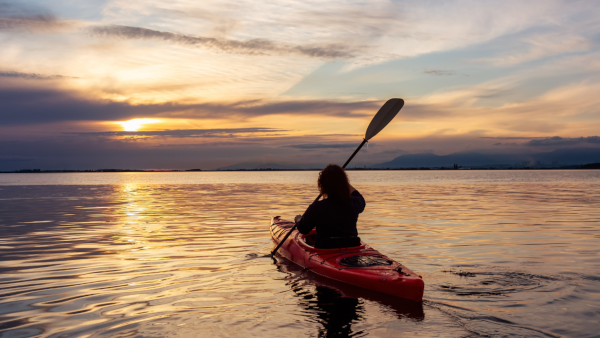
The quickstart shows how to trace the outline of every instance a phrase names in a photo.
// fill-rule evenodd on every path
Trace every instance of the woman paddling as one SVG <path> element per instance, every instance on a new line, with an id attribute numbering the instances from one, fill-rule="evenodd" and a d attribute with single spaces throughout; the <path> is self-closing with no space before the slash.
<path id="1" fill-rule="evenodd" d="M 298 231 L 303 234 L 307 234 L 315 227 L 317 232 L 314 244 L 316 248 L 340 248 L 360 245 L 360 238 L 358 237 L 357 226 L 358 215 L 363 212 L 366 204 L 362 195 L 349 183 L 348 178 L 343 168 L 334 164 L 330 164 L 319 173 L 318 186 L 323 199 L 311 204 L 303 215 L 297 215 L 295 219 Z"/>

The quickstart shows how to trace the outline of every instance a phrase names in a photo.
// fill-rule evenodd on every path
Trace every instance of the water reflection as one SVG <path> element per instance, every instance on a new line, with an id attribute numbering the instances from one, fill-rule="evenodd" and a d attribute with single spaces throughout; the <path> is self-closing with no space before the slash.
<path id="1" fill-rule="evenodd" d="M 464 183 L 456 184 L 358 185 L 369 203 L 359 222 L 360 237 L 378 250 L 423 275 L 426 282 L 425 303 L 416 308 L 389 297 L 301 271 L 299 267 L 261 257 L 274 248 L 267 228 L 270 216 L 300 214 L 314 198 L 314 184 L 144 184 L 61 186 L 0 186 L 0 337 L 137 337 L 178 336 L 277 337 L 353 335 L 392 336 L 399 335 L 461 337 L 472 335 L 550 336 L 555 335 L 597 337 L 600 295 L 600 186 L 596 183 Z"/>
<path id="2" fill-rule="evenodd" d="M 296 296 L 300 306 L 305 309 L 304 314 L 320 323 L 318 330 L 318 337 L 351 337 L 365 334 L 364 330 L 353 330 L 353 325 L 365 320 L 367 313 L 365 306 L 366 301 L 376 303 L 384 312 L 391 313 L 399 320 L 423 321 L 425 317 L 423 309 L 423 304 L 383 294 L 344 283 L 321 276 L 308 271 L 280 256 L 275 256 L 278 270 L 290 274 L 289 286 Z"/>

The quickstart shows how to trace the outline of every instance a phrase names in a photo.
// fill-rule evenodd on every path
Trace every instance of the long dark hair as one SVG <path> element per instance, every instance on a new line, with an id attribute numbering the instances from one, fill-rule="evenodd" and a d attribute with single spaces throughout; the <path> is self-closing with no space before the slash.
<path id="1" fill-rule="evenodd" d="M 330 164 L 319 173 L 318 184 L 321 195 L 326 195 L 328 199 L 339 200 L 348 200 L 350 197 L 350 187 L 348 178 L 344 169 L 336 164 Z"/>

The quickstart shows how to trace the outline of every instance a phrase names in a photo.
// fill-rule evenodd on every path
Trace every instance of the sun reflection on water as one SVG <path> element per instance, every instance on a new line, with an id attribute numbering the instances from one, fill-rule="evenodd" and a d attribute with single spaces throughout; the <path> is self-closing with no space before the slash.
<path id="1" fill-rule="evenodd" d="M 1 268 L 0 334 L 8 336 L 163 336 L 174 335 L 283 336 L 327 336 L 328 331 L 343 330 L 349 335 L 412 335 L 469 336 L 460 321 L 482 335 L 495 333 L 517 336 L 543 336 L 532 329 L 576 333 L 593 332 L 582 315 L 600 301 L 600 263 L 598 259 L 600 186 L 592 184 L 457 184 L 357 185 L 367 200 L 367 210 L 359 217 L 359 236 L 377 249 L 423 275 L 426 284 L 425 303 L 415 308 L 308 276 L 294 266 L 280 261 L 275 266 L 270 258 L 259 258 L 273 248 L 268 232 L 269 217 L 275 215 L 290 216 L 302 212 L 315 196 L 314 184 L 236 184 L 168 185 L 132 184 L 81 186 L 37 186 L 25 192 L 20 186 L 3 186 L 0 210 L 3 234 L 0 238 Z M 329 304 L 349 304 L 349 310 L 337 317 Z M 548 320 L 535 321 L 540 315 Z"/>

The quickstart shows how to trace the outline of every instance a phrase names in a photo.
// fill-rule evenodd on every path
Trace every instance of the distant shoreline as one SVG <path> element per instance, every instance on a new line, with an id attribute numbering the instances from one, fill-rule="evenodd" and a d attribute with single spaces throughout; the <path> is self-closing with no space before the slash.
<path id="1" fill-rule="evenodd" d="M 258 169 L 219 169 L 213 170 L 191 169 L 108 169 L 86 170 L 52 170 L 30 169 L 25 169 L 10 171 L 0 171 L 0 173 L 28 173 L 32 174 L 41 173 L 107 173 L 142 172 L 147 173 L 176 172 L 246 172 L 269 171 L 318 171 L 322 168 L 300 169 L 286 169 L 264 168 Z M 423 170 L 436 171 L 475 170 L 500 170 L 504 171 L 511 170 L 591 170 L 600 169 L 600 163 L 589 163 L 591 164 L 566 166 L 558 167 L 515 167 L 501 168 L 493 166 L 465 167 L 454 168 L 452 167 L 421 167 L 399 168 L 347 168 L 346 171 L 419 171 Z"/>

